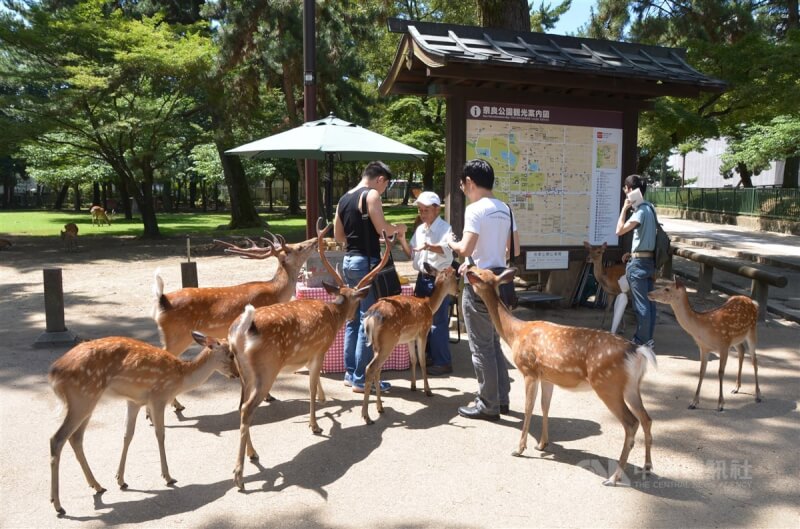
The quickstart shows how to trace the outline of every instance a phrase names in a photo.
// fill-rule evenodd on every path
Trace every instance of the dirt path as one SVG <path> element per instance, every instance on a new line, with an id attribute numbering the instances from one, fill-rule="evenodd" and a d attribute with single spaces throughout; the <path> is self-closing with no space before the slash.
<path id="1" fill-rule="evenodd" d="M 710 363 L 697 411 L 686 410 L 697 383 L 697 349 L 668 312 L 660 313 L 656 334 L 659 369 L 649 371 L 641 391 L 654 422 L 654 476 L 642 477 L 643 439 L 640 431 L 629 464 L 630 487 L 602 487 L 610 462 L 618 458 L 623 438 L 622 428 L 592 393 L 555 390 L 550 422 L 551 448 L 542 454 L 531 447 L 522 459 L 509 456 L 519 440 L 524 392 L 518 372 L 512 371 L 512 413 L 496 424 L 458 418 L 456 409 L 471 399 L 476 383 L 465 341 L 453 345 L 454 374 L 430 380 L 435 397 L 409 392 L 409 371 L 384 373 L 395 387 L 383 401 L 387 411 L 371 426 L 362 425 L 359 398 L 344 387 L 336 373 L 322 378 L 330 400 L 319 407 L 320 437 L 308 430 L 307 376 L 281 376 L 273 392 L 279 400 L 259 408 L 251 434 L 262 459 L 245 465 L 246 494 L 236 493 L 231 479 L 238 440 L 238 386 L 217 375 L 182 399 L 188 410 L 180 417 L 168 413 L 166 443 L 171 472 L 179 484 L 167 488 L 159 476 L 157 442 L 142 415 L 128 457 L 127 492 L 116 488 L 114 476 L 122 442 L 124 405 L 114 399 L 99 404 L 85 437 L 86 453 L 95 475 L 109 491 L 96 497 L 86 485 L 70 447 L 63 450 L 60 496 L 68 515 L 59 520 L 49 502 L 49 439 L 59 424 L 58 403 L 45 381 L 48 367 L 66 348 L 33 349 L 33 343 L 44 328 L 42 268 L 62 267 L 68 329 L 86 340 L 119 333 L 155 343 L 158 337 L 150 316 L 152 272 L 160 266 L 168 291 L 178 287 L 186 243 L 182 238 L 146 244 L 132 239 L 82 240 L 79 253 L 62 253 L 59 242 L 16 239 L 13 249 L 0 254 L 0 527 L 179 527 L 627 527 L 796 527 L 800 516 L 800 448 L 798 325 L 773 320 L 760 328 L 759 373 L 764 402 L 753 402 L 752 367 L 745 363 L 743 392 L 732 396 L 737 361 L 731 356 L 725 377 L 726 411 L 715 412 L 717 361 Z M 211 241 L 196 241 L 200 285 L 225 285 L 272 276 L 275 263 L 235 259 L 201 247 Z M 522 309 L 519 316 L 596 327 L 603 315 L 599 310 Z M 542 429 L 538 414 L 531 429 L 535 438 Z"/>

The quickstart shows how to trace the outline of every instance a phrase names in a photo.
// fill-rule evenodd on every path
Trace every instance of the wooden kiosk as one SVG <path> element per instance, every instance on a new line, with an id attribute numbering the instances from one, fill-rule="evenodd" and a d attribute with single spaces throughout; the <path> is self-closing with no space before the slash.
<path id="1" fill-rule="evenodd" d="M 703 91 L 722 92 L 726 83 L 701 74 L 684 61 L 685 50 L 601 40 L 394 19 L 389 19 L 389 30 L 403 35 L 390 71 L 381 86 L 381 94 L 406 94 L 447 99 L 445 204 L 447 218 L 456 233 L 462 233 L 465 198 L 459 191 L 457 178 L 466 160 L 481 157 L 492 163 L 496 173 L 495 194 L 511 205 L 520 231 L 523 271 L 551 271 L 546 291 L 568 298 L 586 259 L 583 241 L 611 246 L 610 257 L 619 256 L 623 247 L 614 230 L 623 198 L 621 182 L 636 169 L 638 115 L 641 110 L 652 108 L 653 99 L 663 96 L 696 97 Z"/>

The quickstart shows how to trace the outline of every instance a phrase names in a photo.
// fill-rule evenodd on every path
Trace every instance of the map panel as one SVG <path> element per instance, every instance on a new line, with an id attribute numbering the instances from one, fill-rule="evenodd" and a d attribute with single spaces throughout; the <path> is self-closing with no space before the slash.
<path id="1" fill-rule="evenodd" d="M 565 111 L 561 121 L 559 109 L 513 106 L 498 107 L 470 102 L 468 106 L 467 135 L 467 159 L 482 158 L 490 162 L 495 170 L 495 195 L 512 206 L 519 229 L 521 246 L 581 246 L 584 240 L 594 244 L 606 242 L 614 246 L 618 242 L 614 229 L 619 207 L 619 188 L 621 165 L 621 129 L 582 125 L 580 113 Z M 614 191 L 608 190 L 609 182 Z"/>

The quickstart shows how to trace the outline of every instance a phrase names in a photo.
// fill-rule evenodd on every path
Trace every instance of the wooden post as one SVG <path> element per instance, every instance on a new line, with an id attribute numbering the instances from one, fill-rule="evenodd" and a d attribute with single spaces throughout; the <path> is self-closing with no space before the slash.
<path id="1" fill-rule="evenodd" d="M 759 321 L 765 321 L 767 312 L 768 292 L 769 287 L 768 283 L 754 279 L 751 282 L 751 298 L 758 303 L 759 309 Z"/>
<path id="2" fill-rule="evenodd" d="M 76 343 L 77 337 L 66 329 L 64 315 L 64 302 L 62 280 L 62 270 L 57 268 L 43 270 L 43 280 L 45 304 L 46 330 L 35 340 L 34 347 L 47 347 L 54 344 Z"/>
<path id="3" fill-rule="evenodd" d="M 185 288 L 191 287 L 195 288 L 198 287 L 198 278 L 197 271 L 196 262 L 182 262 L 181 265 L 182 287 Z"/>
<path id="4" fill-rule="evenodd" d="M 700 263 L 700 268 L 698 284 L 698 293 L 703 294 L 707 294 L 711 292 L 712 288 L 712 278 L 714 267 L 707 263 Z"/>

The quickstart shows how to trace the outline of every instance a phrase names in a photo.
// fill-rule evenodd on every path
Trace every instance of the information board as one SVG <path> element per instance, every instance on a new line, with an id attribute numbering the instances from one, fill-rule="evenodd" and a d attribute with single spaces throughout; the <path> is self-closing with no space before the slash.
<path id="1" fill-rule="evenodd" d="M 545 247 L 581 246 L 584 240 L 594 244 L 618 245 L 615 229 L 620 207 L 622 139 L 622 112 L 555 107 L 469 102 L 467 106 L 467 159 L 482 158 L 490 162 L 495 170 L 494 194 L 513 208 L 522 246 Z"/>

